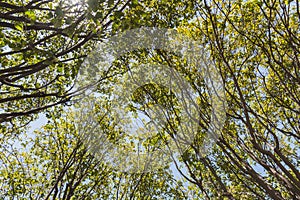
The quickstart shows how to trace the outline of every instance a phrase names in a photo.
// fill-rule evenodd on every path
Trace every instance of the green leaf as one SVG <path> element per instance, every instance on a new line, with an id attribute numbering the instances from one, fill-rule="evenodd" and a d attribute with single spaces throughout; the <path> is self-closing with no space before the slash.
<path id="1" fill-rule="evenodd" d="M 16 29 L 20 31 L 23 31 L 24 25 L 21 23 L 17 23 L 15 26 Z"/>
<path id="2" fill-rule="evenodd" d="M 36 20 L 36 16 L 34 11 L 30 10 L 29 10 L 25 12 L 25 14 L 30 20 L 35 21 Z"/>

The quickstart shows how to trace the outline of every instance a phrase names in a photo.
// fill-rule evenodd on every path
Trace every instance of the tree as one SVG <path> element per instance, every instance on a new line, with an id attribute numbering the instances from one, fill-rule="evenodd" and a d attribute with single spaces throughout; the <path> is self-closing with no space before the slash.
<path id="1" fill-rule="evenodd" d="M 96 43 L 118 31 L 136 26 L 142 26 L 141 21 L 146 22 L 150 19 L 155 17 L 159 12 L 153 8 L 146 12 L 143 7 L 152 2 L 122 1 L 104 1 L 90 0 L 86 2 L 58 1 L 24 1 L 0 2 L 1 8 L 1 37 L 0 41 L 1 47 L 0 53 L 1 65 L 0 73 L 1 89 L 1 112 L 0 116 L 1 126 L 1 190 L 2 198 L 39 199 L 60 198 L 64 199 L 77 198 L 89 199 L 98 198 L 126 198 L 131 199 L 135 198 L 148 199 L 158 198 L 162 196 L 169 198 L 184 196 L 182 192 L 175 190 L 181 187 L 180 183 L 176 185 L 166 170 L 157 173 L 131 175 L 118 173 L 106 167 L 104 163 L 94 158 L 92 154 L 88 153 L 70 122 L 62 119 L 65 115 L 61 105 L 65 106 L 75 94 L 73 88 L 79 67 L 86 56 Z M 37 113 L 45 112 L 49 121 L 41 132 L 36 132 L 34 138 L 26 138 L 25 133 L 30 122 L 37 118 Z M 167 9 L 162 10 L 173 23 L 178 23 L 178 19 L 183 12 L 178 10 L 169 3 L 153 1 L 153 7 L 163 5 L 181 14 L 176 16 Z M 154 23 L 167 25 L 169 21 L 157 18 Z M 102 177 L 97 173 L 102 172 Z M 17 149 L 13 144 L 17 143 Z"/>
<path id="2" fill-rule="evenodd" d="M 25 4 L 0 2 L 2 11 L 0 25 L 2 29 L 0 43 L 2 47 L 0 54 L 1 64 L 0 72 L 3 112 L 0 119 L 22 126 L 35 113 L 48 108 L 49 121 L 42 132 L 37 132 L 29 152 L 10 151 L 6 144 L 17 139 L 7 135 L 8 131 L 18 135 L 25 131 L 19 127 L 14 129 L 6 123 L 1 127 L 2 150 L 1 163 L 5 166 L 1 170 L 1 176 L 4 182 L 1 186 L 1 192 L 12 197 L 37 198 L 42 183 L 51 197 L 67 196 L 81 197 L 90 190 L 95 196 L 90 198 L 102 198 L 117 197 L 127 199 L 165 198 L 184 199 L 189 198 L 181 190 L 181 184 L 173 182 L 167 164 L 154 173 L 129 175 L 118 173 L 88 153 L 73 125 L 72 117 L 64 118 L 67 111 L 56 105 L 68 101 L 72 94 L 70 89 L 77 74 L 79 65 L 95 42 L 124 30 L 145 26 L 153 26 L 173 28 L 193 39 L 200 41 L 204 50 L 208 52 L 223 79 L 227 102 L 226 121 L 214 146 L 203 157 L 203 138 L 208 131 L 211 108 L 209 94 L 206 88 L 203 75 L 195 68 L 188 66 L 186 60 L 171 52 L 149 49 L 132 52 L 118 60 L 111 72 L 117 75 L 96 87 L 98 93 L 107 94 L 109 84 L 117 80 L 132 58 L 143 63 L 159 63 L 179 71 L 199 94 L 201 98 L 197 99 L 201 115 L 196 136 L 189 149 L 173 160 L 178 170 L 199 199 L 300 199 L 300 143 L 300 87 L 299 39 L 300 35 L 300 5 L 298 1 L 251 1 L 232 0 L 227 2 L 218 0 L 206 1 L 129 1 L 125 3 L 112 1 L 90 1 L 86 4 L 53 2 L 50 8 L 51 2 L 30 1 Z M 171 116 L 181 115 L 173 110 L 176 105 L 168 91 L 151 85 L 147 85 L 134 93 L 134 101 L 142 106 L 148 102 L 147 95 L 166 105 Z M 98 122 L 114 142 L 121 140 L 123 135 L 115 132 L 113 118 L 107 116 Z M 180 121 L 173 117 L 165 130 L 165 135 L 175 134 Z M 110 103 L 109 99 L 101 99 L 98 109 Z M 113 186 L 110 178 L 121 181 Z M 47 179 L 40 174 L 47 170 Z M 27 167 L 33 176 L 26 175 Z M 70 42 L 70 46 L 61 46 L 66 42 Z M 22 43 L 22 49 L 14 44 Z M 156 138 L 164 143 L 164 137 Z M 103 172 L 100 177 L 95 171 Z M 144 145 L 156 146 L 150 142 Z M 68 141 L 65 137 L 76 138 Z M 94 31 L 96 25 L 101 29 Z M 40 163 L 35 165 L 34 158 Z M 131 145 L 123 140 L 124 145 Z M 162 95 L 162 90 L 168 94 Z M 101 186 L 107 190 L 100 190 Z"/>
<path id="3" fill-rule="evenodd" d="M 1 31 L 0 53 L 1 65 L 0 77 L 1 83 L 1 105 L 4 109 L 1 113 L 0 118 L 1 122 L 8 121 L 16 117 L 23 116 L 30 116 L 52 106 L 67 102 L 73 96 L 72 87 L 80 65 L 85 57 L 93 48 L 96 41 L 100 41 L 110 36 L 116 32 L 126 29 L 145 25 L 156 26 L 176 26 L 172 23 L 178 23 L 183 14 L 183 11 L 178 11 L 169 3 L 164 2 L 148 1 L 140 3 L 137 1 L 105 1 L 99 0 L 77 1 L 37 1 L 26 1 L 1 2 L 1 21 L 0 25 Z M 158 19 L 156 15 L 165 15 L 167 19 Z M 159 6 L 163 8 L 162 12 L 154 9 Z M 145 12 L 144 7 L 150 8 Z M 185 1 L 180 4 L 187 4 Z"/>
<path id="4" fill-rule="evenodd" d="M 67 102 L 72 96 L 72 89 L 78 69 L 83 59 L 92 48 L 95 42 L 105 38 L 112 26 L 124 17 L 119 14 L 133 5 L 130 1 L 125 2 L 103 1 L 89 0 L 87 3 L 82 1 L 36 1 L 23 1 L 1 2 L 1 21 L 0 25 L 1 31 L 1 50 L 0 54 L 1 64 L 0 78 L 1 82 L 1 106 L 3 109 L 0 116 L 0 121 L 5 122 L 10 121 L 16 117 L 29 120 L 32 115 L 52 106 Z"/>
<path id="5" fill-rule="evenodd" d="M 53 115 L 51 119 L 41 130 L 37 130 L 33 138 L 33 135 L 24 136 L 19 142 L 19 147 L 10 143 L 3 144 L 1 154 L 1 165 L 3 165 L 0 171 L 1 177 L 0 191 L 1 193 L 0 198 L 25 199 L 159 199 L 162 197 L 169 199 L 176 199 L 185 197 L 183 186 L 175 182 L 168 169 L 162 169 L 156 172 L 146 173 L 131 174 L 120 172 L 108 165 L 102 160 L 92 154 L 84 144 L 83 137 L 78 129 L 76 119 L 72 113 L 64 115 L 58 119 Z"/>
<path id="6" fill-rule="evenodd" d="M 226 123 L 217 144 L 208 156 L 200 158 L 198 154 L 199 148 L 196 142 L 191 149 L 182 159 L 190 171 L 190 181 L 198 186 L 206 198 L 253 199 L 300 199 L 299 177 L 299 90 L 299 1 L 232 1 L 228 2 L 216 1 L 204 1 L 198 3 L 198 18 L 190 28 L 190 34 L 203 42 L 212 56 L 222 75 L 225 84 L 228 106 Z"/>

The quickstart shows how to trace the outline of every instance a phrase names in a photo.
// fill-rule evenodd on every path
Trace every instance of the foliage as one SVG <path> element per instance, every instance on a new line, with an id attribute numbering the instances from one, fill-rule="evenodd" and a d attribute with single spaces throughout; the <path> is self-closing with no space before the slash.
<path id="1" fill-rule="evenodd" d="M 53 116 L 43 128 L 35 132 L 34 137 L 29 135 L 20 139 L 18 144 L 13 144 L 9 143 L 5 144 L 5 151 L 1 152 L 1 162 L 4 167 L 0 171 L 2 181 L 0 188 L 1 198 L 34 199 L 140 199 L 158 199 L 161 197 L 168 199 L 176 199 L 180 197 L 184 198 L 183 188 L 174 181 L 168 169 L 162 169 L 158 171 L 150 173 L 131 174 L 119 172 L 91 153 L 83 144 L 82 136 L 76 127 L 76 118 L 71 115 L 65 115 L 58 119 Z"/>
<path id="2" fill-rule="evenodd" d="M 131 1 L 104 1 L 100 0 L 76 1 L 14 1 L 0 1 L 0 83 L 1 94 L 0 135 L 1 148 L 0 161 L 0 192 L 3 199 L 144 199 L 300 199 L 300 63 L 299 59 L 300 39 L 300 5 L 298 1 L 222 0 L 168 1 L 163 0 Z M 175 180 L 168 164 L 151 173 L 133 174 L 120 173 L 103 161 L 95 157 L 84 144 L 76 126 L 75 115 L 67 107 L 74 98 L 73 85 L 82 61 L 97 43 L 114 34 L 125 30 L 144 26 L 175 28 L 185 35 L 201 42 L 203 48 L 218 69 L 223 79 L 227 99 L 226 122 L 216 143 L 205 156 L 201 155 L 203 138 L 208 131 L 211 108 L 209 94 L 204 82 L 204 78 L 197 68 L 188 66 L 186 60 L 171 52 L 147 49 L 133 52 L 120 58 L 111 69 L 112 77 L 104 77 L 103 82 L 97 86 L 97 93 L 104 95 L 97 108 L 103 114 L 105 109 L 109 109 L 110 97 L 103 97 L 109 94 L 109 86 L 120 77 L 133 58 L 141 63 L 159 64 L 166 65 L 180 72 L 201 96 L 197 100 L 201 114 L 199 118 L 200 127 L 192 144 L 182 155 L 174 158 L 173 163 L 186 182 L 184 187 L 181 181 Z M 144 107 L 148 102 L 147 95 L 169 108 L 170 115 L 178 115 L 175 96 L 164 88 L 149 84 L 142 87 L 133 94 L 134 101 Z M 120 141 L 129 148 L 131 144 L 122 139 L 123 135 L 115 130 L 116 122 L 111 116 L 104 116 L 99 122 L 101 128 L 116 145 Z M 27 123 L 35 119 L 40 112 L 47 112 L 48 122 L 41 130 L 26 136 Z M 171 136 L 180 122 L 180 116 L 171 118 L 165 132 Z M 149 142 L 143 145 L 156 146 Z"/>

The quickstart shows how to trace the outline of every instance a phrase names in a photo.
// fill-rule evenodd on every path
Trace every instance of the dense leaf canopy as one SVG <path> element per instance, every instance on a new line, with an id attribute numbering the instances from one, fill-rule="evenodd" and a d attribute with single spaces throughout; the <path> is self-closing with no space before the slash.
<path id="1" fill-rule="evenodd" d="M 65 1 L 53 0 L 1 0 L 0 8 L 0 199 L 300 199 L 300 5 L 299 1 L 272 0 L 232 0 L 228 1 L 184 0 L 127 0 L 69 0 Z M 171 28 L 200 43 L 221 76 L 224 87 L 227 102 L 225 123 L 216 142 L 204 156 L 201 152 L 204 138 L 208 131 L 212 107 L 204 76 L 195 66 L 188 66 L 187 60 L 174 52 L 157 49 L 141 49 L 124 55 L 114 62 L 109 72 L 104 75 L 94 91 L 98 98 L 93 111 L 100 131 L 107 136 L 112 144 L 121 145 L 130 150 L 134 149 L 127 133 L 116 128 L 119 122 L 109 115 L 111 100 L 111 86 L 126 72 L 142 64 L 164 65 L 178 71 L 197 92 L 200 96 L 196 100 L 200 113 L 198 121 L 200 126 L 193 141 L 182 154 L 174 156 L 172 162 L 163 164 L 155 171 L 139 173 L 128 173 L 119 171 L 92 153 L 82 139 L 82 131 L 89 132 L 88 126 L 81 130 L 78 110 L 86 107 L 84 101 L 81 102 L 75 87 L 78 74 L 84 60 L 98 44 L 118 33 L 139 27 L 150 27 Z M 166 145 L 165 138 L 175 139 L 181 119 L 174 94 L 167 89 L 154 84 L 148 84 L 138 89 L 132 96 L 134 105 L 131 109 L 141 111 L 150 105 L 149 96 L 166 108 L 170 118 L 162 133 L 157 133 L 143 143 L 145 148 L 154 149 Z M 46 122 L 41 129 L 33 131 L 29 127 L 30 123 L 45 115 Z"/>

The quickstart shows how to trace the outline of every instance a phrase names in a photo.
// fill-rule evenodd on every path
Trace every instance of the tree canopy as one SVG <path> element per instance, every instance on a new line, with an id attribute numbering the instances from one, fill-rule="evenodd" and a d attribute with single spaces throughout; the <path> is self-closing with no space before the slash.
<path id="1" fill-rule="evenodd" d="M 66 0 L 1 0 L 0 5 L 0 194 L 0 199 L 277 199 L 300 199 L 300 5 L 299 1 L 272 0 L 232 0 L 228 1 L 214 0 L 171 0 L 127 0 Z M 118 127 L 120 123 L 114 116 L 111 107 L 113 103 L 112 85 L 118 82 L 124 74 L 138 68 L 143 64 L 166 66 L 177 71 L 196 92 L 198 96 L 195 100 L 200 115 L 190 117 L 196 118 L 199 128 L 195 131 L 193 140 L 183 152 L 170 156 L 171 160 L 150 171 L 131 173 L 121 171 L 94 154 L 84 140 L 82 134 L 100 131 L 114 146 L 120 146 L 129 151 L 136 151 L 133 144 L 137 140 Z M 141 27 L 154 27 L 172 29 L 199 43 L 206 57 L 216 68 L 221 77 L 226 98 L 225 121 L 213 145 L 203 154 L 203 141 L 209 132 L 209 124 L 213 120 L 211 114 L 213 107 L 206 79 L 197 65 L 190 65 L 187 59 L 170 50 L 154 49 L 141 49 L 126 53 L 114 61 L 108 72 L 102 73 L 101 81 L 93 88 L 95 102 L 92 109 L 93 121 L 86 114 L 84 119 L 79 117 L 88 106 L 86 100 L 79 98 L 84 91 L 77 91 L 76 84 L 85 59 L 101 44 L 118 33 Z M 158 84 L 150 83 L 138 88 L 132 95 L 132 104 L 128 111 L 145 113 L 154 102 L 163 106 L 166 111 L 167 121 L 160 132 L 156 131 L 141 144 L 145 149 L 156 150 L 168 145 L 168 140 L 177 141 L 180 123 L 184 120 L 174 92 Z M 30 131 L 30 124 L 45 114 L 46 122 L 40 130 Z M 97 131 L 91 127 L 94 122 L 97 126 Z M 98 150 L 105 147 L 97 145 Z"/>

